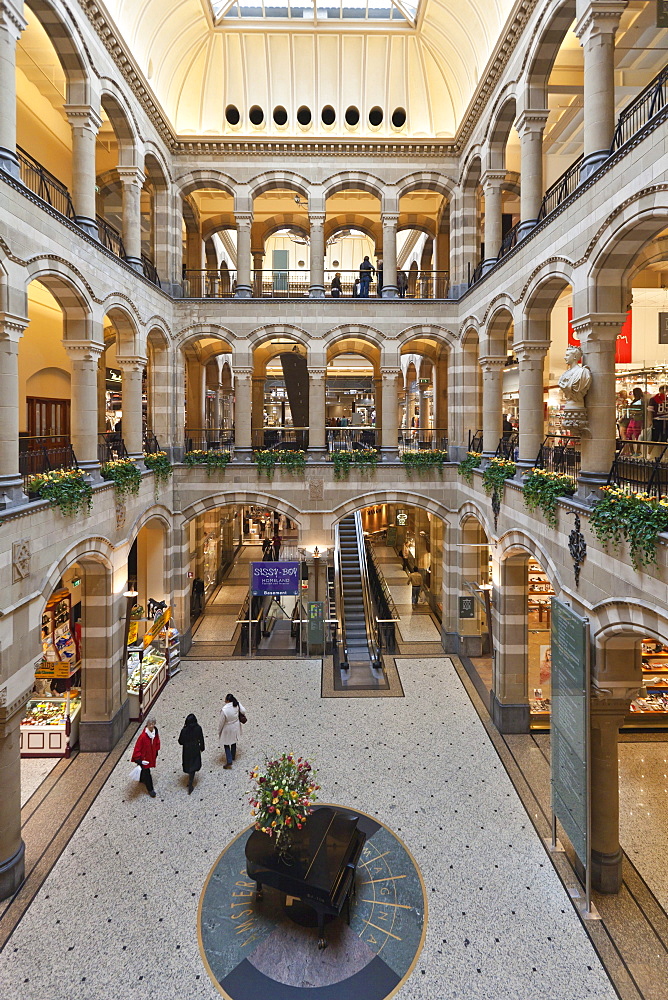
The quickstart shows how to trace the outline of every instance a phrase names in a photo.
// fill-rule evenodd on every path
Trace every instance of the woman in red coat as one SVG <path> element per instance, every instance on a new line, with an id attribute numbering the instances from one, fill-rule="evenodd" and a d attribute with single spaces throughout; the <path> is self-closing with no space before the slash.
<path id="1" fill-rule="evenodd" d="M 154 717 L 147 719 L 145 728 L 141 733 L 136 742 L 131 760 L 141 766 L 141 775 L 139 780 L 144 784 L 150 796 L 155 798 L 151 769 L 156 766 L 157 758 L 160 748 L 160 740 Z"/>

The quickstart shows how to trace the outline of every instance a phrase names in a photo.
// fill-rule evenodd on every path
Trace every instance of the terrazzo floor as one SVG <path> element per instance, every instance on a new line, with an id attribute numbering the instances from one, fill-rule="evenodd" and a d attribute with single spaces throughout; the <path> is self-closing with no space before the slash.
<path id="1" fill-rule="evenodd" d="M 430 614 L 428 605 L 424 604 L 413 607 L 412 602 L 412 593 L 405 570 L 402 568 L 401 561 L 393 549 L 386 546 L 376 546 L 374 551 L 377 562 L 384 576 L 400 617 L 399 627 L 400 636 L 403 642 L 440 642 L 440 633 Z"/>
<path id="2" fill-rule="evenodd" d="M 663 908 L 668 912 L 668 861 L 665 850 L 665 832 L 668 827 L 668 743 L 662 742 L 630 743 L 619 743 L 620 808 L 620 842 L 624 850 L 639 871 Z"/>
<path id="3" fill-rule="evenodd" d="M 23 807 L 58 763 L 61 758 L 21 758 L 21 807 Z"/>
<path id="4" fill-rule="evenodd" d="M 266 753 L 288 747 L 307 755 L 318 765 L 322 800 L 355 806 L 380 817 L 406 842 L 422 871 L 430 906 L 425 946 L 412 975 L 397 995 L 402 1000 L 578 1000 L 585 997 L 612 1000 L 616 995 L 522 805 L 449 659 L 441 658 L 401 661 L 405 699 L 336 701 L 321 699 L 319 663 L 304 660 L 189 662 L 166 687 L 155 707 L 162 743 L 154 801 L 129 778 L 129 752 L 116 767 L 10 939 L 0 961 L 0 997 L 47 1000 L 147 997 L 215 1000 L 219 996 L 201 964 L 196 935 L 197 906 L 204 881 L 224 845 L 249 824 L 247 769 Z M 225 772 L 215 734 L 221 698 L 229 689 L 239 695 L 249 714 L 236 766 Z M 195 794 L 187 796 L 176 738 L 187 712 L 197 713 L 208 742 Z"/>

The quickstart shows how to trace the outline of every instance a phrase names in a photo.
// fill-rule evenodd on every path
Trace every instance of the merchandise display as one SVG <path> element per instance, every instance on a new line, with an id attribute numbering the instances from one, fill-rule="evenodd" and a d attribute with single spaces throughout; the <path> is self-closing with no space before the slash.
<path id="1" fill-rule="evenodd" d="M 642 668 L 644 693 L 633 700 L 630 707 L 630 716 L 627 716 L 627 724 L 635 728 L 647 726 L 654 728 L 662 728 L 668 725 L 668 648 L 655 639 L 645 638 L 642 642 Z M 645 716 L 642 720 L 637 716 Z"/>
<path id="2" fill-rule="evenodd" d="M 554 593 L 551 583 L 539 563 L 531 557 L 528 562 L 528 578 L 527 605 L 529 628 L 528 632 L 529 642 L 528 653 L 531 727 L 537 729 L 549 727 L 551 707 L 551 653 L 550 646 L 551 600 Z"/>
<path id="3" fill-rule="evenodd" d="M 81 705 L 79 689 L 72 689 L 71 696 L 28 701 L 20 728 L 20 749 L 22 757 L 56 757 L 67 756 L 69 750 L 78 740 L 78 730 Z M 69 714 L 69 734 L 68 731 L 68 712 Z"/>
<path id="4" fill-rule="evenodd" d="M 168 678 L 167 665 L 165 656 L 150 645 L 145 650 L 135 647 L 129 647 L 128 654 L 128 675 L 127 688 L 130 706 L 130 718 L 134 720 L 142 718 L 155 700 L 162 689 Z"/>

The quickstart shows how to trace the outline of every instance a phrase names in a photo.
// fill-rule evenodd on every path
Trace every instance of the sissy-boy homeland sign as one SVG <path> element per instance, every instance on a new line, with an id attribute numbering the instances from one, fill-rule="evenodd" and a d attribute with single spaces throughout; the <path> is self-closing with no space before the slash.
<path id="1" fill-rule="evenodd" d="M 299 594 L 300 574 L 300 564 L 296 562 L 276 562 L 265 561 L 251 563 L 251 590 L 253 596 L 278 596 L 295 595 Z"/>

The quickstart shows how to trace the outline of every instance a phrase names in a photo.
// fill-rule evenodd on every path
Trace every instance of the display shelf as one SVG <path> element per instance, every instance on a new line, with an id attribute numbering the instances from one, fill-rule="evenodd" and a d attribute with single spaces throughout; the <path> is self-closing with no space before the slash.
<path id="1" fill-rule="evenodd" d="M 127 692 L 129 697 L 130 715 L 131 720 L 138 720 L 145 717 L 147 712 L 156 699 L 169 678 L 167 667 L 167 662 L 164 656 L 151 647 L 143 651 L 143 660 L 141 666 L 142 696 L 142 702 L 140 707 L 139 693 L 140 679 L 140 665 L 139 661 L 140 649 L 136 647 L 129 647 Z"/>
<path id="2" fill-rule="evenodd" d="M 75 696 L 69 698 L 69 737 L 67 730 L 67 697 L 33 699 L 27 703 L 25 715 L 20 726 L 20 752 L 22 757 L 66 757 L 73 746 L 77 744 L 79 736 L 79 723 L 81 704 L 79 697 Z"/>

